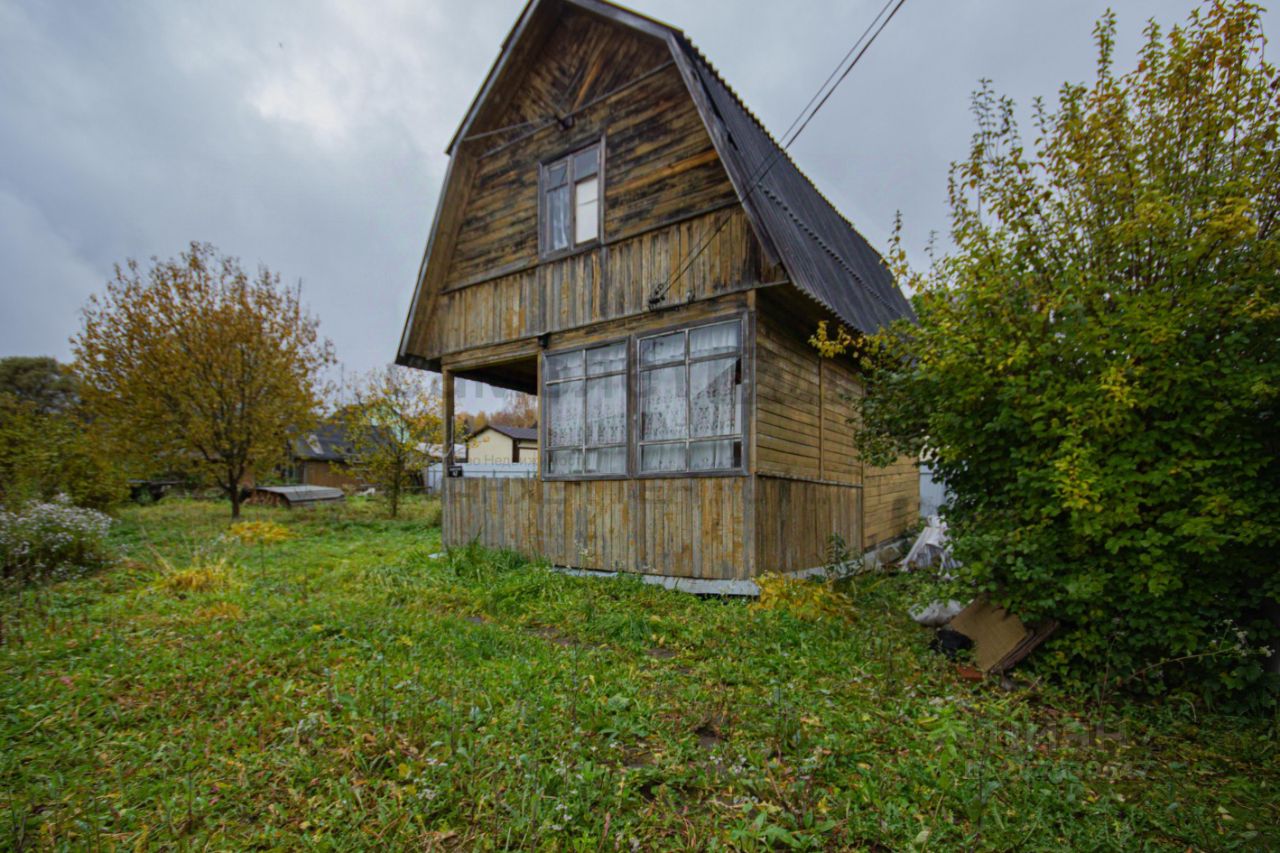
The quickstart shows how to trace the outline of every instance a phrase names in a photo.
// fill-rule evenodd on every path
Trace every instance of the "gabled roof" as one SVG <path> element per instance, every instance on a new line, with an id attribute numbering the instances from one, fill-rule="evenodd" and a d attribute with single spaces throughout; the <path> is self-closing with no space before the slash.
<path id="1" fill-rule="evenodd" d="M 739 196 L 761 233 L 794 284 L 850 326 L 868 334 L 898 318 L 915 319 L 911 308 L 878 253 L 814 186 L 692 43 L 680 33 L 674 35 L 696 77 L 710 103 L 710 115 L 703 109 L 704 121 L 721 129 L 711 135 Z"/>
<path id="2" fill-rule="evenodd" d="M 344 427 L 340 424 L 328 423 L 318 425 L 315 429 L 308 431 L 293 439 L 290 443 L 291 456 L 296 459 L 311 461 L 345 461 L 351 452 L 351 442 Z"/>
<path id="3" fill-rule="evenodd" d="M 490 423 L 485 426 L 471 437 L 477 436 L 487 430 L 493 430 L 514 440 L 519 441 L 531 441 L 536 442 L 538 439 L 538 429 L 535 427 L 528 428 L 524 427 L 516 427 Z"/>
<path id="4" fill-rule="evenodd" d="M 759 240 L 773 260 L 782 265 L 794 285 L 855 330 L 870 333 L 899 318 L 914 320 L 914 313 L 877 252 L 813 185 L 681 30 L 603 0 L 530 0 L 505 41 L 501 52 L 446 151 L 453 156 L 460 141 L 469 135 L 489 96 L 502 79 L 523 41 L 567 7 L 582 10 L 658 39 L 666 43 Z M 420 302 L 448 186 L 454 178 L 452 159 L 423 261 L 399 353 L 401 360 Z"/>

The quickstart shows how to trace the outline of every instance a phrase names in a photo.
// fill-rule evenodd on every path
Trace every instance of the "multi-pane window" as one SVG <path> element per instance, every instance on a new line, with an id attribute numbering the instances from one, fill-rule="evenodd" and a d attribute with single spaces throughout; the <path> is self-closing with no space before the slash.
<path id="1" fill-rule="evenodd" d="M 541 172 L 541 244 L 543 254 L 559 252 L 596 240 L 599 236 L 601 212 L 601 180 L 600 158 L 601 146 L 598 142 L 543 166 Z"/>
<path id="2" fill-rule="evenodd" d="M 638 354 L 639 473 L 725 470 L 742 467 L 742 420 L 741 323 L 735 320 L 640 339 Z"/>
<path id="3" fill-rule="evenodd" d="M 639 338 L 635 346 L 635 359 L 629 364 L 627 341 L 546 355 L 543 363 L 544 475 L 552 477 L 589 477 L 742 470 L 743 458 L 742 321 L 737 319 Z M 636 421 L 632 425 L 628 405 L 636 406 Z"/>
<path id="4" fill-rule="evenodd" d="M 544 380 L 546 431 L 545 473 L 553 476 L 576 475 L 610 475 L 625 474 L 627 469 L 627 353 L 625 341 L 608 345 L 548 355 L 544 363 Z"/>

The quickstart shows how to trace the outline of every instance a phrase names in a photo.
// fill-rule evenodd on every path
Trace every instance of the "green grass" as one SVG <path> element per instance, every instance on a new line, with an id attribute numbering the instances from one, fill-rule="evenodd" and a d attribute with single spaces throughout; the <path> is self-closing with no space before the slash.
<path id="1" fill-rule="evenodd" d="M 169 500 L 126 511 L 113 536 L 125 556 L 112 571 L 4 598 L 0 677 L 0 846 L 73 849 L 691 849 L 1267 849 L 1280 843 L 1276 722 L 1208 715 L 1184 704 L 1089 706 L 1045 690 L 1011 692 L 958 680 L 952 665 L 927 650 L 928 635 L 905 619 L 899 578 L 875 579 L 850 587 L 857 618 L 809 621 L 735 601 L 703 600 L 625 580 L 572 579 L 508 555 L 464 549 L 441 559 L 433 506 L 415 501 L 404 520 L 386 521 L 361 502 L 309 512 L 250 509 L 247 518 L 279 520 L 294 534 L 286 543 L 243 547 L 223 536 L 228 524 L 222 505 Z M 195 568 L 206 580 L 175 582 L 170 572 Z"/>

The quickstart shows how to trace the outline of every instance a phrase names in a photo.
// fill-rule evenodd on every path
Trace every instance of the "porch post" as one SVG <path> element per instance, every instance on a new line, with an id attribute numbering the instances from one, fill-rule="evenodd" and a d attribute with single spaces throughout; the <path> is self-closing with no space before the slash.
<path id="1" fill-rule="evenodd" d="M 447 480 L 450 466 L 454 463 L 454 376 L 451 370 L 443 367 L 442 372 L 443 434 L 443 454 L 444 476 Z"/>
<path id="2" fill-rule="evenodd" d="M 443 444 L 440 491 L 442 510 L 441 526 L 442 544 L 449 548 L 452 544 L 451 530 L 452 524 L 452 502 L 450 498 L 451 484 L 450 472 L 454 462 L 454 419 L 454 376 L 452 371 L 442 367 Z"/>

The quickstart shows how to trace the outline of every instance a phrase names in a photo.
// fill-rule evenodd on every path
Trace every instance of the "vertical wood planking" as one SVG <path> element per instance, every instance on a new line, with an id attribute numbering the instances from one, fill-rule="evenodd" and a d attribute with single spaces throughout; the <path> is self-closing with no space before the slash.
<path id="1" fill-rule="evenodd" d="M 676 576 L 725 579 L 745 576 L 741 502 L 747 477 L 712 477 L 639 480 L 560 481 L 542 482 L 532 479 L 463 478 L 445 481 L 446 501 L 449 507 L 443 532 L 446 546 L 456 547 L 474 540 L 488 547 L 508 548 L 531 555 L 541 555 L 559 565 L 601 570 L 645 571 Z"/>

